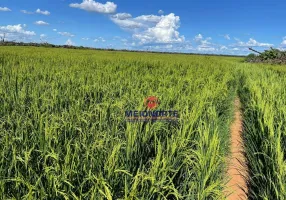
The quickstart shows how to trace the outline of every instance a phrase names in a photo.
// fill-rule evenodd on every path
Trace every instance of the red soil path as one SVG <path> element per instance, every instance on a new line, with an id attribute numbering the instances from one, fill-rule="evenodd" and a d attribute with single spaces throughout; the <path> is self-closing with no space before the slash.
<path id="1" fill-rule="evenodd" d="M 230 148 L 231 152 L 228 164 L 227 175 L 230 180 L 228 183 L 226 188 L 227 200 L 247 200 L 247 194 L 248 190 L 247 188 L 246 177 L 248 177 L 246 162 L 246 159 L 243 153 L 244 152 L 242 134 L 243 126 L 241 112 L 240 107 L 241 109 L 241 104 L 239 98 L 236 98 L 234 104 L 235 111 L 234 120 L 231 126 L 231 146 Z"/>

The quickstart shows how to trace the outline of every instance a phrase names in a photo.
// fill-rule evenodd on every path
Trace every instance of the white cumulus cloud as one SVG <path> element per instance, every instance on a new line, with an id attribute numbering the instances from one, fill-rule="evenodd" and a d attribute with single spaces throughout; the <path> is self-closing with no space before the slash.
<path id="1" fill-rule="evenodd" d="M 33 31 L 28 31 L 24 29 L 25 27 L 25 25 L 21 26 L 23 25 L 19 24 L 18 25 L 14 25 L 0 26 L 0 31 L 9 33 L 20 34 L 28 36 L 33 36 L 37 34 Z"/>
<path id="2" fill-rule="evenodd" d="M 251 38 L 250 38 L 248 42 L 237 41 L 239 42 L 233 46 L 244 47 L 269 47 L 273 46 L 273 44 L 267 43 L 261 43 L 256 41 L 255 39 Z"/>
<path id="3" fill-rule="evenodd" d="M 197 48 L 198 51 L 204 51 L 211 52 L 212 50 L 212 52 L 217 50 L 215 49 L 217 48 L 205 45 L 199 45 Z"/>
<path id="4" fill-rule="evenodd" d="M 69 6 L 73 8 L 77 8 L 91 12 L 94 12 L 106 14 L 112 14 L 116 12 L 117 6 L 115 3 L 111 2 L 107 2 L 104 4 L 97 2 L 93 0 L 83 0 L 83 2 L 79 4 L 77 3 L 73 3 L 69 5 Z"/>
<path id="5" fill-rule="evenodd" d="M 70 37 L 74 37 L 75 35 L 68 32 L 58 32 L 58 34 L 61 34 L 59 35 Z"/>
<path id="6" fill-rule="evenodd" d="M 32 12 L 30 12 L 26 10 L 21 10 L 22 13 L 27 14 L 35 14 Z"/>
<path id="7" fill-rule="evenodd" d="M 21 10 L 22 13 L 27 14 L 39 14 L 46 15 L 50 15 L 50 12 L 48 11 L 42 11 L 41 9 L 37 9 L 35 12 L 31 12 L 26 10 Z"/>
<path id="8" fill-rule="evenodd" d="M 12 10 L 6 7 L 0 7 L 0 11 L 7 12 L 8 12 Z"/>
<path id="9" fill-rule="evenodd" d="M 230 40 L 231 39 L 229 35 L 230 34 L 226 34 L 225 36 L 224 34 L 224 38 L 228 40 Z"/>
<path id="10" fill-rule="evenodd" d="M 45 38 L 47 35 L 46 34 L 42 34 L 41 33 L 40 38 Z"/>
<path id="11" fill-rule="evenodd" d="M 114 18 L 119 20 L 123 20 L 127 19 L 132 18 L 132 15 L 128 13 L 118 13 L 116 14 L 111 16 L 111 18 Z"/>
<path id="12" fill-rule="evenodd" d="M 164 11 L 163 10 L 159 10 L 158 13 L 158 14 L 163 15 L 164 13 Z"/>
<path id="13" fill-rule="evenodd" d="M 180 17 L 172 13 L 168 15 L 160 15 L 162 16 L 154 15 L 144 15 L 133 17 L 127 13 L 120 13 L 110 16 L 110 19 L 117 25 L 124 30 L 126 30 L 132 33 L 132 37 L 135 43 L 135 44 L 144 45 L 154 43 L 158 43 L 162 44 L 169 43 L 180 43 L 185 41 L 184 36 L 181 36 L 178 30 L 180 26 Z"/>
<path id="14" fill-rule="evenodd" d="M 180 34 L 177 30 L 180 26 L 180 18 L 172 13 L 170 14 L 162 17 L 158 23 L 153 27 L 149 28 L 141 33 L 137 33 L 133 34 L 133 38 L 139 40 L 141 44 L 152 43 L 167 43 L 182 42 L 185 40 L 184 36 L 180 36 Z M 152 17 L 148 17 L 146 21 L 152 21 L 156 19 Z"/>
<path id="15" fill-rule="evenodd" d="M 39 8 L 38 10 L 37 8 L 36 13 L 46 15 L 50 15 L 50 12 L 48 11 L 41 11 Z"/>
<path id="16" fill-rule="evenodd" d="M 227 50 L 228 48 L 226 46 L 222 46 L 221 45 L 220 50 Z"/>
<path id="17" fill-rule="evenodd" d="M 111 18 L 112 21 L 121 28 L 123 29 L 130 30 L 142 28 L 144 27 L 144 24 L 137 22 L 132 19 L 128 19 L 122 20 L 118 18 Z"/>
<path id="18" fill-rule="evenodd" d="M 194 40 L 197 44 L 202 45 L 208 45 L 212 43 L 208 42 L 213 39 L 210 37 L 204 38 L 202 34 L 199 34 L 195 36 Z"/>
<path id="19" fill-rule="evenodd" d="M 218 47 L 219 46 L 210 42 L 213 39 L 210 37 L 206 37 L 206 38 L 201 34 L 199 34 L 194 37 L 194 40 L 197 45 L 196 50 L 200 52 L 215 52 L 219 50 L 223 50 L 227 47 L 224 46 L 220 48 Z"/>
<path id="20" fill-rule="evenodd" d="M 42 21 L 36 21 L 35 24 L 38 25 L 49 25 L 49 23 Z"/>
<path id="21" fill-rule="evenodd" d="M 286 35 L 284 38 L 283 36 L 283 40 L 281 44 L 281 45 L 286 46 Z"/>
<path id="22" fill-rule="evenodd" d="M 95 42 L 106 42 L 106 41 L 103 37 L 99 37 L 93 40 Z"/>
<path id="23" fill-rule="evenodd" d="M 155 24 L 159 23 L 162 18 L 164 18 L 164 16 L 150 15 L 143 15 L 139 16 L 133 19 L 136 21 L 138 21 L 144 23 L 155 23 Z"/>
<path id="24" fill-rule="evenodd" d="M 201 41 L 203 38 L 202 34 L 197 34 L 199 35 L 196 35 L 194 40 L 197 42 Z"/>
<path id="25" fill-rule="evenodd" d="M 278 47 L 277 49 L 281 51 L 286 51 L 286 48 L 284 48 Z"/>
<path id="26" fill-rule="evenodd" d="M 57 32 L 57 29 L 53 29 L 54 32 Z"/>
<path id="27" fill-rule="evenodd" d="M 110 19 L 121 28 L 125 30 L 134 31 L 134 29 L 139 29 L 144 28 L 146 29 L 155 26 L 162 18 L 162 16 L 150 15 L 143 15 L 133 18 L 132 19 L 132 15 L 128 13 L 119 13 L 111 16 Z"/>
<path id="28" fill-rule="evenodd" d="M 74 43 L 73 43 L 71 39 L 68 39 L 65 44 L 66 45 L 70 46 L 74 46 L 76 44 Z"/>
<path id="29" fill-rule="evenodd" d="M 180 43 L 185 41 L 184 36 L 180 35 L 178 30 L 180 26 L 180 17 L 175 15 L 173 12 L 168 15 L 141 15 L 136 17 L 132 17 L 132 15 L 128 13 L 116 13 L 118 14 L 111 15 L 110 18 L 112 21 L 122 29 L 128 31 L 132 33 L 132 37 L 135 43 L 140 45 L 144 45 L 154 43 Z"/>

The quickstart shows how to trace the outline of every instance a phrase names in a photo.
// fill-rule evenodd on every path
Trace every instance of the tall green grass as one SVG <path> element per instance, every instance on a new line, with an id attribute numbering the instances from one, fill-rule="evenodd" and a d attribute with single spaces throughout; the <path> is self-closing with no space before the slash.
<path id="1" fill-rule="evenodd" d="M 258 199 L 271 200 L 273 199 L 282 200 L 286 199 L 286 105 L 286 82 L 285 73 L 281 73 L 282 66 L 279 68 L 279 72 L 271 70 L 265 65 L 258 66 L 250 65 L 241 66 L 241 80 L 240 95 L 244 108 L 244 136 L 246 152 L 250 174 L 249 181 L 249 199 Z M 268 66 L 272 69 L 277 69 L 272 67 Z"/>
<path id="2" fill-rule="evenodd" d="M 223 62 L 214 57 L 178 55 L 166 55 L 142 53 L 129 53 L 38 48 L 0 47 L 0 147 L 1 151 L 0 162 L 0 199 L 155 199 L 225 199 L 223 192 L 226 180 L 224 173 L 226 165 L 225 160 L 228 153 L 229 133 L 229 125 L 232 119 L 231 114 L 237 79 L 233 69 L 227 65 L 231 60 Z M 177 123 L 159 122 L 127 123 L 124 119 L 125 110 L 144 109 L 143 100 L 150 95 L 158 96 L 161 102 L 160 109 L 171 109 L 180 111 L 180 119 Z"/>

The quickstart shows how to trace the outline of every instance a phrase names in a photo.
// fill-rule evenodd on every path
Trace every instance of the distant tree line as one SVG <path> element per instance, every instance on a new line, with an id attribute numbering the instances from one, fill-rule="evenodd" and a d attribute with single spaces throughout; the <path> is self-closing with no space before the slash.
<path id="1" fill-rule="evenodd" d="M 30 43 L 11 41 L 5 41 L 3 38 L 0 42 L 0 46 L 31 46 L 38 47 L 57 48 L 76 49 L 96 50 L 115 51 L 134 52 L 141 52 L 152 53 L 171 54 L 177 54 L 196 55 L 214 56 L 218 56 L 237 57 L 244 57 L 246 56 L 233 55 L 215 54 L 207 54 L 193 53 L 189 53 L 171 52 L 163 52 L 153 51 L 139 50 L 135 50 L 119 49 L 121 50 L 110 48 L 97 48 L 80 46 L 66 45 L 59 45 L 51 44 L 46 42 L 42 43 L 28 42 Z"/>

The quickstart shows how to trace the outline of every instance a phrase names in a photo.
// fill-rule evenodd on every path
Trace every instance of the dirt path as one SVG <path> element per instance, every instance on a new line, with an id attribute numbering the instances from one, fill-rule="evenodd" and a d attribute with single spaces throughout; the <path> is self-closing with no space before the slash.
<path id="1" fill-rule="evenodd" d="M 246 192 L 247 193 L 248 192 L 245 177 L 248 177 L 247 170 L 245 163 L 246 160 L 242 152 L 244 151 L 243 147 L 242 132 L 242 118 L 240 109 L 241 105 L 239 98 L 236 98 L 234 103 L 235 109 L 235 117 L 233 122 L 231 125 L 231 154 L 229 159 L 228 166 L 227 175 L 230 180 L 227 185 L 227 189 L 226 194 L 230 194 L 229 195 L 226 200 L 246 200 L 247 198 Z"/>

